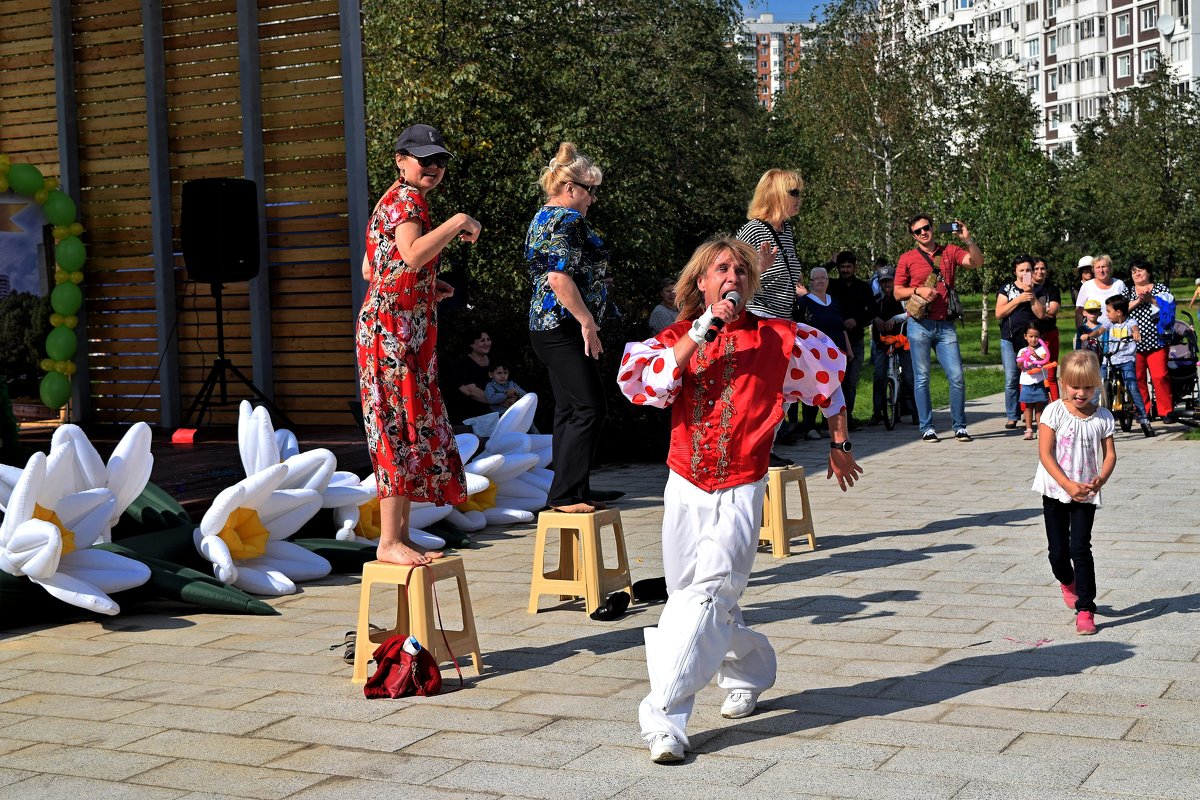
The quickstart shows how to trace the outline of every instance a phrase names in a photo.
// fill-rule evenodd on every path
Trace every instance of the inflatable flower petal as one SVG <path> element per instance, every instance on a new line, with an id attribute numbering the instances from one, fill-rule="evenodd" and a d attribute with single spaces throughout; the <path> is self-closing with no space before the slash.
<path id="1" fill-rule="evenodd" d="M 545 506 L 551 473 L 543 467 L 549 463 L 552 437 L 527 433 L 532 424 L 537 402 L 536 394 L 525 395 L 504 412 L 481 454 L 465 464 L 469 481 L 471 474 L 487 478 L 488 488 L 473 491 L 468 485 L 469 498 L 448 517 L 448 521 L 465 530 L 475 530 L 487 524 L 505 524 L 531 522 L 534 511 Z"/>
<path id="2" fill-rule="evenodd" d="M 304 549 L 282 540 L 296 532 L 321 507 L 321 496 L 315 489 L 281 489 L 288 481 L 289 466 L 277 463 L 246 478 L 218 494 L 193 535 L 199 552 L 214 565 L 214 573 L 219 579 L 247 591 L 262 594 L 287 594 L 295 591 L 294 580 L 306 580 L 324 576 L 332 570 L 329 561 L 306 551 L 302 557 L 295 552 Z"/>
<path id="3" fill-rule="evenodd" d="M 253 407 L 244 399 L 239 406 L 238 436 L 239 452 L 246 475 L 250 476 L 282 462 L 288 465 L 288 476 L 281 489 L 312 489 L 324 495 L 333 480 L 336 468 L 336 457 L 329 449 L 319 448 L 300 453 L 296 438 L 290 431 L 274 429 L 269 413 L 265 407 Z"/>
<path id="4" fill-rule="evenodd" d="M 140 586 L 150 578 L 150 569 L 146 565 L 119 555 L 91 549 L 106 528 L 117 500 L 106 487 L 65 494 L 65 486 L 51 484 L 48 457 L 38 452 L 30 459 L 9 495 L 4 519 L 0 526 L 0 569 L 17 576 L 26 576 L 57 598 L 72 605 L 99 613 L 111 615 L 119 612 L 119 606 L 106 593 Z M 57 463 L 74 465 L 73 475 L 85 474 L 71 451 L 66 462 L 60 459 Z M 74 443 L 64 442 L 56 451 L 74 450 Z"/>
<path id="5" fill-rule="evenodd" d="M 352 502 L 334 507 L 334 515 L 339 527 L 335 538 L 344 541 L 353 541 L 362 544 L 377 544 L 380 534 L 380 510 L 376 480 L 373 474 L 356 485 L 360 493 Z M 446 545 L 446 540 L 420 529 L 422 526 L 431 524 L 444 518 L 454 509 L 450 506 L 435 506 L 429 503 L 413 503 L 410 512 L 410 539 L 420 546 L 432 549 L 443 549 Z M 351 477 L 353 473 L 337 473 Z"/>
<path id="6" fill-rule="evenodd" d="M 99 541 L 111 542 L 111 530 L 128 507 L 144 490 L 149 480 L 153 465 L 151 452 L 152 432 L 146 423 L 140 422 L 131 426 L 114 449 L 106 465 L 84 432 L 76 425 L 63 425 L 54 432 L 47 469 L 49 484 L 66 493 L 74 493 L 96 488 L 105 488 L 111 492 L 115 501 L 99 534 Z"/>

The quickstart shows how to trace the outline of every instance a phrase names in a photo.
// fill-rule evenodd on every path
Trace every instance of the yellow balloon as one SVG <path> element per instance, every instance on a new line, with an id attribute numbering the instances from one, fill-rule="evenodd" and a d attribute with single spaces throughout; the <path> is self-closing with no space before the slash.
<path id="1" fill-rule="evenodd" d="M 69 235 L 79 236 L 83 233 L 85 229 L 83 225 L 79 222 L 75 222 L 68 226 Z"/>
<path id="2" fill-rule="evenodd" d="M 56 285 L 67 282 L 70 278 L 70 274 L 58 267 L 56 267 L 54 278 Z"/>
<path id="3" fill-rule="evenodd" d="M 0 152 L 0 167 L 8 167 L 10 164 L 10 157 L 6 154 Z"/>
<path id="4" fill-rule="evenodd" d="M 82 271 L 78 271 L 80 272 L 68 273 L 69 279 L 72 283 L 79 284 L 83 281 L 84 275 Z"/>
<path id="5" fill-rule="evenodd" d="M 8 181 L 6 177 L 0 177 L 0 192 L 4 192 L 8 191 L 9 187 Z"/>
<path id="6" fill-rule="evenodd" d="M 78 319 L 77 315 L 65 315 L 63 324 L 68 328 L 72 330 L 77 328 L 78 323 Z"/>
<path id="7" fill-rule="evenodd" d="M 55 366 L 55 360 L 48 358 L 43 358 L 39 363 L 40 368 L 44 371 L 49 372 L 54 370 Z"/>
<path id="8" fill-rule="evenodd" d="M 77 365 L 73 362 L 66 362 L 65 374 L 69 377 L 74 375 L 77 370 Z"/>
<path id="9" fill-rule="evenodd" d="M 51 191 L 59 187 L 60 183 L 58 179 L 53 177 L 49 177 L 45 179 L 45 187 L 47 191 Z"/>
<path id="10" fill-rule="evenodd" d="M 49 194 L 48 190 L 44 188 L 35 192 L 33 196 L 34 199 L 39 205 L 44 204 Z"/>
<path id="11" fill-rule="evenodd" d="M 68 374 L 68 369 L 71 365 L 71 362 L 63 360 L 55 363 L 54 369 L 58 372 L 64 374 Z"/>
<path id="12" fill-rule="evenodd" d="M 64 324 L 65 320 L 64 314 L 56 313 L 52 313 L 50 316 L 50 322 L 53 327 L 60 327 Z"/>

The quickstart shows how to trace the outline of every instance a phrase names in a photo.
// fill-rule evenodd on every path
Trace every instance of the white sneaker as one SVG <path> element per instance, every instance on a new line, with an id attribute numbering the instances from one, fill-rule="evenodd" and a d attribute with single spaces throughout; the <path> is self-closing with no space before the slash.
<path id="1" fill-rule="evenodd" d="M 684 746 L 671 734 L 656 734 L 650 743 L 650 757 L 656 763 L 670 763 L 682 761 L 685 753 Z"/>
<path id="2" fill-rule="evenodd" d="M 726 718 L 733 719 L 748 717 L 755 712 L 758 698 L 760 693 L 743 689 L 735 689 L 730 692 L 721 708 L 721 715 Z"/>

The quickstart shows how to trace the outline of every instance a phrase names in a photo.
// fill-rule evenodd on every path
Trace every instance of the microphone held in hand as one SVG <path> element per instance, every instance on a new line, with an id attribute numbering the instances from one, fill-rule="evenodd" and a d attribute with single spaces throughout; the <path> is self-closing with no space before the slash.
<path id="1" fill-rule="evenodd" d="M 715 318 L 712 322 L 705 334 L 705 342 L 711 342 L 715 340 L 720 330 L 724 325 L 725 321 L 719 318 Z M 742 300 L 740 294 L 736 291 L 730 291 L 722 298 L 730 301 L 736 306 L 740 305 Z"/>

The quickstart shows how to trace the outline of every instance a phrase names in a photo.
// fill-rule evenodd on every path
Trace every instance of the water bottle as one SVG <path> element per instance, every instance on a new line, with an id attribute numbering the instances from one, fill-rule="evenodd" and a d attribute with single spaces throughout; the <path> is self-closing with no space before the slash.
<path id="1" fill-rule="evenodd" d="M 410 635 L 405 641 L 401 649 L 414 657 L 423 648 L 415 636 Z"/>

